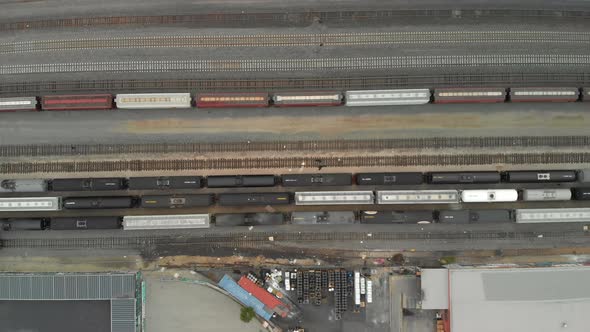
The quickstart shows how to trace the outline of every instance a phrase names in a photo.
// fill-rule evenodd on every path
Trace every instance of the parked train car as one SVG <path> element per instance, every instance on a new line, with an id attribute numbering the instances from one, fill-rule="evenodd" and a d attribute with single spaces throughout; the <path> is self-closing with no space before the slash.
<path id="1" fill-rule="evenodd" d="M 178 108 L 191 108 L 191 98 L 190 93 L 150 93 L 146 94 L 117 94 L 115 100 L 117 108 L 122 109 L 155 109 Z"/>
<path id="2" fill-rule="evenodd" d="M 130 177 L 127 182 L 129 190 L 156 190 L 179 189 L 198 189 L 202 187 L 202 177 L 198 176 L 174 176 L 170 177 Z"/>
<path id="3" fill-rule="evenodd" d="M 433 211 L 360 211 L 360 217 L 361 223 L 372 224 L 421 224 L 434 223 L 435 221 Z"/>
<path id="4" fill-rule="evenodd" d="M 442 104 L 443 103 L 500 103 L 506 101 L 506 89 L 502 88 L 438 88 L 434 90 L 434 103 Z"/>
<path id="5" fill-rule="evenodd" d="M 218 195 L 218 202 L 220 206 L 235 206 L 244 205 L 248 206 L 253 205 L 283 205 L 290 204 L 290 194 L 287 192 L 277 192 L 275 193 L 222 193 Z"/>
<path id="6" fill-rule="evenodd" d="M 0 180 L 0 193 L 17 192 L 46 192 L 48 189 L 48 184 L 47 180 L 41 179 L 6 179 L 4 180 Z"/>
<path id="7" fill-rule="evenodd" d="M 574 102 L 578 100 L 580 96 L 580 92 L 578 88 L 572 87 L 527 87 L 523 88 L 510 88 L 510 100 L 513 102 Z"/>
<path id="8" fill-rule="evenodd" d="M 96 191 L 115 190 L 119 190 L 124 189 L 124 183 L 125 179 L 121 178 L 75 178 L 71 179 L 55 179 L 51 181 L 51 189 L 54 191 Z"/>
<path id="9" fill-rule="evenodd" d="M 282 107 L 316 106 L 337 106 L 342 104 L 343 96 L 341 92 L 331 91 L 319 91 L 315 92 L 278 92 L 272 95 L 272 100 L 275 106 Z"/>
<path id="10" fill-rule="evenodd" d="M 456 190 L 395 190 L 391 191 L 377 191 L 377 204 L 444 204 L 459 203 L 459 192 Z"/>
<path id="11" fill-rule="evenodd" d="M 346 91 L 345 96 L 345 102 L 346 106 L 378 106 L 401 105 L 420 105 L 429 103 L 431 98 L 431 93 L 429 89 L 399 89 L 397 90 L 370 90 Z"/>
<path id="12" fill-rule="evenodd" d="M 514 202 L 518 200 L 518 194 L 517 190 L 513 189 L 480 189 L 476 190 L 465 190 L 461 191 L 461 200 L 464 202 Z"/>
<path id="13" fill-rule="evenodd" d="M 199 108 L 211 108 L 234 107 L 268 107 L 270 102 L 268 93 L 204 93 L 200 94 L 197 94 L 196 101 L 196 106 Z"/>
<path id="14" fill-rule="evenodd" d="M 586 102 L 590 101 L 590 87 L 585 87 L 581 89 L 581 95 L 582 101 Z"/>
<path id="15" fill-rule="evenodd" d="M 429 183 L 434 184 L 452 184 L 475 183 L 499 183 L 501 180 L 501 176 L 499 172 L 436 172 L 428 174 Z"/>
<path id="16" fill-rule="evenodd" d="M 362 173 L 356 174 L 356 183 L 359 185 L 416 185 L 424 183 L 424 177 L 422 173 L 414 172 L 405 172 L 403 173 Z"/>
<path id="17" fill-rule="evenodd" d="M 590 188 L 586 187 L 584 188 L 574 188 L 573 190 L 574 194 L 574 198 L 577 200 L 590 200 Z"/>
<path id="18" fill-rule="evenodd" d="M 590 169 L 582 169 L 584 170 L 579 170 L 577 173 L 577 180 L 582 183 L 590 183 Z"/>
<path id="19" fill-rule="evenodd" d="M 48 111 L 86 110 L 108 110 L 113 109 L 113 96 L 109 94 L 93 94 L 91 95 L 49 95 L 41 97 L 42 105 L 42 109 Z"/>
<path id="20" fill-rule="evenodd" d="M 374 204 L 374 195 L 373 191 L 331 191 L 327 192 L 295 192 L 295 205 L 343 205 L 366 204 Z"/>
<path id="21" fill-rule="evenodd" d="M 280 213 L 239 213 L 235 214 L 219 214 L 215 215 L 215 227 L 242 226 L 251 226 L 274 225 L 281 225 L 285 223 L 285 218 L 284 214 Z"/>
<path id="22" fill-rule="evenodd" d="M 179 208 L 202 207 L 206 207 L 212 205 L 214 201 L 214 194 L 196 194 L 194 195 L 150 195 L 141 197 L 140 206 L 142 208 Z"/>
<path id="23" fill-rule="evenodd" d="M 313 186 L 348 186 L 352 185 L 352 174 L 348 173 L 333 173 L 331 174 L 285 174 L 281 175 L 282 181 L 282 185 L 286 187 Z"/>
<path id="24" fill-rule="evenodd" d="M 71 197 L 63 199 L 63 207 L 66 209 L 104 209 L 125 208 L 129 208 L 133 207 L 134 202 L 132 197 L 121 196 L 119 197 Z"/>
<path id="25" fill-rule="evenodd" d="M 573 182 L 577 180 L 577 175 L 575 171 L 559 170 L 557 171 L 509 171 L 505 173 L 506 182 L 515 183 L 553 182 Z"/>
<path id="26" fill-rule="evenodd" d="M 570 200 L 572 197 L 572 191 L 569 189 L 523 189 L 522 192 L 522 199 L 525 201 L 551 201 Z"/>
<path id="27" fill-rule="evenodd" d="M 8 198 L 3 196 L 0 200 L 0 212 L 33 211 L 56 211 L 61 210 L 61 197 L 14 197 Z"/>
<path id="28" fill-rule="evenodd" d="M 551 209 L 515 209 L 515 219 L 516 223 L 542 223 L 565 222 L 590 222 L 590 208 L 555 208 Z"/>
<path id="29" fill-rule="evenodd" d="M 52 217 L 47 227 L 52 230 L 80 230 L 105 229 L 118 229 L 122 227 L 120 217 Z"/>
<path id="30" fill-rule="evenodd" d="M 291 215 L 291 223 L 294 224 L 352 224 L 356 222 L 356 217 L 353 211 L 321 211 L 319 212 L 293 212 Z"/>
<path id="31" fill-rule="evenodd" d="M 12 97 L 8 98 L 0 98 L 0 112 L 7 112 L 28 111 L 38 111 L 37 104 L 38 106 L 38 102 L 36 97 Z"/>
<path id="32" fill-rule="evenodd" d="M 210 216 L 207 214 L 188 214 L 184 215 L 158 215 L 136 216 L 127 216 L 123 217 L 123 230 L 152 230 L 167 229 L 165 230 L 174 229 L 189 229 L 210 228 Z"/>
<path id="33" fill-rule="evenodd" d="M 274 175 L 238 175 L 234 176 L 211 176 L 207 177 L 207 186 L 210 188 L 237 187 L 270 187 L 275 186 L 276 180 Z"/>
<path id="34" fill-rule="evenodd" d="M 512 215 L 510 210 L 501 210 L 484 209 L 480 210 L 443 210 L 438 212 L 438 221 L 441 223 L 459 224 L 480 223 L 508 223 L 513 222 Z"/>
<path id="35" fill-rule="evenodd" d="M 8 219 L 0 219 L 0 226 L 3 231 L 22 231 L 41 230 L 45 229 L 45 223 L 44 219 L 34 218 L 28 219 L 30 218 L 12 218 Z"/>

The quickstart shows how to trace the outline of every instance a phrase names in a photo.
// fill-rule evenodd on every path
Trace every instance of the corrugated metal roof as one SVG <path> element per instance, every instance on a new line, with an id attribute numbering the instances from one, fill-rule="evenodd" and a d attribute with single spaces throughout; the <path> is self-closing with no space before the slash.
<path id="1" fill-rule="evenodd" d="M 135 298 L 135 274 L 131 273 L 127 274 L 10 274 L 0 274 L 0 300 L 109 300 L 115 298 L 127 298 L 131 299 Z"/>
<path id="2" fill-rule="evenodd" d="M 239 286 L 232 278 L 225 274 L 219 283 L 219 286 L 228 292 L 232 295 L 245 306 L 254 308 L 255 312 L 260 316 L 269 321 L 272 316 L 271 313 L 267 312 L 263 303 L 259 300 L 253 296 L 249 294 L 246 290 Z"/>
<path id="3" fill-rule="evenodd" d="M 263 303 L 268 307 L 272 309 L 277 308 L 275 307 L 279 306 L 284 304 L 277 298 L 264 289 L 257 285 L 246 277 L 247 276 L 242 276 L 238 282 L 239 285 Z"/>
<path id="4" fill-rule="evenodd" d="M 113 299 L 111 302 L 111 332 L 135 332 L 135 328 L 136 326 L 135 322 L 136 312 L 135 303 L 135 299 Z"/>

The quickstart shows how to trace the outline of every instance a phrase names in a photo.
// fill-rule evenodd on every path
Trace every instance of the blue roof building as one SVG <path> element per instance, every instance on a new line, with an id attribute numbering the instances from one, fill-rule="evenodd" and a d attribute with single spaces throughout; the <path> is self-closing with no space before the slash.
<path id="1" fill-rule="evenodd" d="M 270 320 L 272 314 L 265 309 L 265 305 L 260 301 L 245 290 L 237 284 L 237 282 L 227 275 L 224 275 L 220 282 L 219 281 L 219 286 L 225 290 L 229 293 L 235 298 L 243 305 L 247 307 L 252 307 L 258 315 L 262 317 L 266 320 Z"/>

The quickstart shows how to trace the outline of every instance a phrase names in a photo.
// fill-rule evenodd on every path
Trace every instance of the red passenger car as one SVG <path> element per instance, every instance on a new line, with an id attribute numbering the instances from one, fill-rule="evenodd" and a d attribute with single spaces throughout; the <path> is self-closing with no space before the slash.
<path id="1" fill-rule="evenodd" d="M 269 107 L 269 97 L 268 93 L 206 93 L 204 94 L 197 94 L 196 105 L 199 108 L 211 108 L 234 107 Z"/>
<path id="2" fill-rule="evenodd" d="M 95 94 L 93 95 L 60 95 L 46 96 L 42 97 L 42 109 L 49 111 L 76 110 L 104 110 L 113 109 L 113 96 L 109 94 Z"/>

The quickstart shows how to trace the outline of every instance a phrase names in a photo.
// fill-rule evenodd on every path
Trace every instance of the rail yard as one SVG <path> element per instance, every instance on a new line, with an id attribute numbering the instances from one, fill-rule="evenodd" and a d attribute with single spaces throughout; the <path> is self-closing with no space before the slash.
<path id="1" fill-rule="evenodd" d="M 590 294 L 584 285 L 590 276 L 590 68 L 590 6 L 584 1 L 404 1 L 257 1 L 157 0 L 89 3 L 67 0 L 1 3 L 0 20 L 0 317 L 1 329 L 50 331 L 195 331 L 309 331 L 441 332 L 587 330 L 580 313 L 590 311 Z"/>

